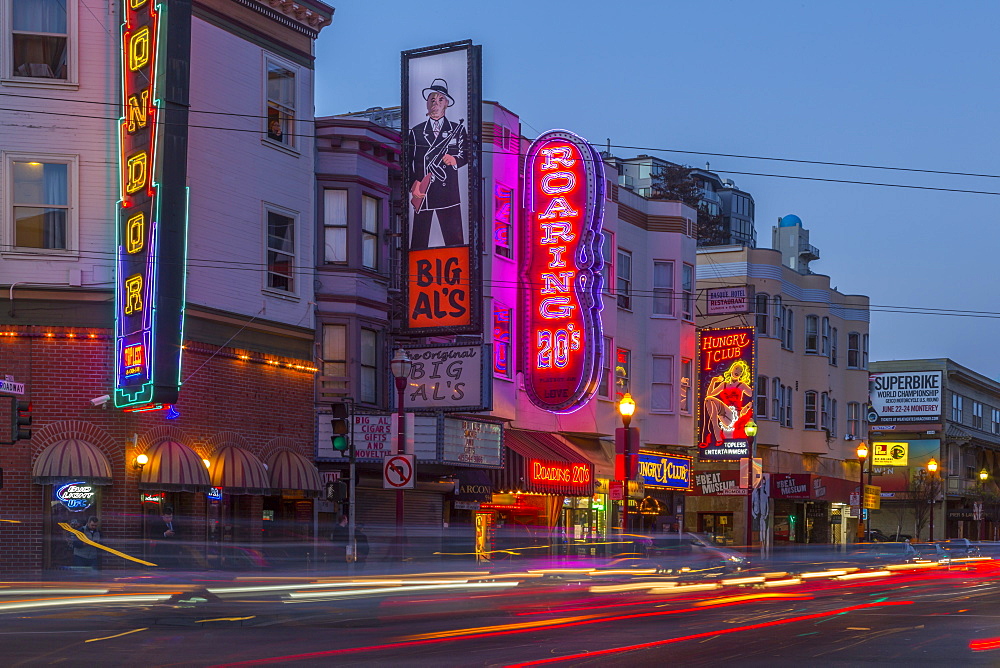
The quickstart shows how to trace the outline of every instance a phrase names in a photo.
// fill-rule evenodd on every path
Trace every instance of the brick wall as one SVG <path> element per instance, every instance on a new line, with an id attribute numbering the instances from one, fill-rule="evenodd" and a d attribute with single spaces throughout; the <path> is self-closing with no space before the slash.
<path id="1" fill-rule="evenodd" d="M 265 461 L 276 449 L 287 448 L 313 459 L 313 373 L 211 354 L 220 349 L 198 343 L 185 352 L 177 420 L 166 420 L 164 412 L 125 413 L 117 409 L 91 406 L 90 399 L 112 393 L 111 342 L 109 330 L 77 330 L 47 327 L 3 328 L 16 336 L 0 335 L 0 372 L 26 384 L 26 398 L 32 402 L 33 439 L 0 449 L 3 484 L 0 495 L 0 572 L 39 571 L 44 567 L 45 522 L 52 489 L 32 483 L 31 466 L 45 447 L 69 437 L 88 441 L 105 455 L 112 468 L 113 483 L 102 488 L 101 518 L 105 541 L 125 551 L 141 546 L 141 513 L 137 471 L 131 467 L 134 456 L 165 437 L 181 442 L 206 459 L 224 445 L 238 445 Z M 125 568 L 125 560 L 107 555 L 103 560 L 105 568 Z M 189 503 L 195 514 L 205 516 L 204 494 Z M 260 512 L 250 518 L 259 535 Z M 138 435 L 138 449 L 131 446 L 133 435 Z M 248 505 L 259 510 L 260 499 Z M 76 338 L 63 338 L 72 331 Z"/>

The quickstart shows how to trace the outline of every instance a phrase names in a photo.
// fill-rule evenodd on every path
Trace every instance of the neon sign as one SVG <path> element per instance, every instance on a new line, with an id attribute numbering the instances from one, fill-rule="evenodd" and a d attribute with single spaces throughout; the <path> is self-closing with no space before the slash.
<path id="1" fill-rule="evenodd" d="M 122 47 L 122 116 L 120 120 L 119 191 L 116 236 L 117 272 L 116 281 L 115 406 L 138 407 L 176 403 L 179 380 L 187 211 L 186 172 L 188 39 L 190 16 L 184 5 L 166 5 L 156 0 L 123 0 Z"/>
<path id="2" fill-rule="evenodd" d="M 85 510 L 90 507 L 93 503 L 96 493 L 94 486 L 83 481 L 77 481 L 62 485 L 55 490 L 53 497 L 69 510 L 78 512 Z"/>
<path id="3" fill-rule="evenodd" d="M 600 375 L 602 350 L 601 297 L 603 257 L 601 232 L 605 182 L 601 158 L 586 141 L 569 131 L 555 130 L 543 134 L 533 142 L 527 153 L 525 199 L 526 223 L 523 236 L 522 282 L 525 287 L 525 388 L 532 404 L 552 412 L 572 412 L 588 402 L 596 392 Z"/>
<path id="4" fill-rule="evenodd" d="M 529 463 L 529 480 L 533 483 L 540 486 L 571 486 L 584 487 L 591 486 L 593 481 L 592 468 L 589 464 L 549 461 L 532 459 Z"/>
<path id="5" fill-rule="evenodd" d="M 692 461 L 690 457 L 652 452 L 642 451 L 638 454 L 639 474 L 643 479 L 645 486 L 664 489 L 687 490 L 691 488 Z"/>
<path id="6" fill-rule="evenodd" d="M 729 460 L 750 457 L 750 440 L 745 429 L 753 418 L 754 388 L 754 342 L 755 330 L 751 328 L 702 329 L 699 336 L 699 370 L 700 384 L 699 407 L 699 460 Z"/>

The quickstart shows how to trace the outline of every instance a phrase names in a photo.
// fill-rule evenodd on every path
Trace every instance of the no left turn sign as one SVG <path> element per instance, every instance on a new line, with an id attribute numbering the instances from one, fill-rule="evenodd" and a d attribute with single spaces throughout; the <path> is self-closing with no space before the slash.
<path id="1" fill-rule="evenodd" d="M 414 489 L 414 459 L 413 455 L 391 455 L 384 458 L 383 469 L 383 487 L 386 489 Z"/>

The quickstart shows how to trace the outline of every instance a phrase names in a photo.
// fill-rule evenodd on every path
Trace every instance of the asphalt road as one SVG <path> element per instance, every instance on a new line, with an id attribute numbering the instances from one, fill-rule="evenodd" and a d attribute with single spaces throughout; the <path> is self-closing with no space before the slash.
<path id="1" fill-rule="evenodd" d="M 881 573 L 819 574 L 800 579 L 777 573 L 758 574 L 744 582 L 740 576 L 677 580 L 648 574 L 512 573 L 496 578 L 470 572 L 421 574 L 359 580 L 247 579 L 235 582 L 174 582 L 142 581 L 99 583 L 0 583 L 0 662 L 5 666 L 71 664 L 114 666 L 201 666 L 224 665 L 360 666 L 655 665 L 716 666 L 935 665 L 1000 666 L 1000 569 L 995 562 L 976 562 L 956 569 L 929 568 Z"/>

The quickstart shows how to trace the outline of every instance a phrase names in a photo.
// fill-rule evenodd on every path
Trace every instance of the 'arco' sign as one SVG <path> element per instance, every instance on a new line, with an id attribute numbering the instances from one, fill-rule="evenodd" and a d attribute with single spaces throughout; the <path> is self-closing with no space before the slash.
<path id="1" fill-rule="evenodd" d="M 554 130 L 542 134 L 529 148 L 525 166 L 525 215 L 522 274 L 524 289 L 525 356 L 524 365 L 526 392 L 534 405 L 553 412 L 571 412 L 585 404 L 596 392 L 601 367 L 602 331 L 600 318 L 603 257 L 601 232 L 605 183 L 603 164 L 597 152 L 582 138 L 568 131 Z"/>

